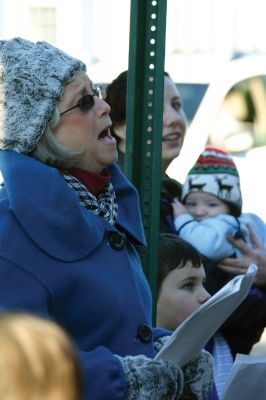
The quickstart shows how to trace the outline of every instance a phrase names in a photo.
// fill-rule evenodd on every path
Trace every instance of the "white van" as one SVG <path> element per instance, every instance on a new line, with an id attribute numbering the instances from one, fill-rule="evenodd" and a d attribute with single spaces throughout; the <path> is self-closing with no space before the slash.
<path id="1" fill-rule="evenodd" d="M 189 126 L 184 145 L 179 157 L 172 162 L 167 171 L 169 175 L 182 183 L 187 173 L 207 143 L 223 148 L 232 154 L 239 170 L 243 197 L 243 212 L 256 212 L 266 223 L 266 180 L 264 174 L 266 174 L 266 55 L 254 55 L 252 56 L 245 56 L 230 61 L 216 69 L 215 77 L 209 83 L 198 108 Z M 187 106 L 184 104 L 185 112 Z"/>

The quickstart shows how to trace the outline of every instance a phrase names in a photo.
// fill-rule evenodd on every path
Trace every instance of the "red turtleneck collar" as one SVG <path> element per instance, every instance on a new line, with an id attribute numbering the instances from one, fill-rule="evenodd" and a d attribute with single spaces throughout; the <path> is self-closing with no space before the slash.
<path id="1" fill-rule="evenodd" d="M 74 167 L 69 170 L 70 174 L 71 174 L 79 180 L 94 196 L 96 196 L 101 192 L 103 188 L 106 184 L 110 180 L 111 176 L 107 170 L 104 170 L 99 174 L 91 172 L 78 168 Z"/>

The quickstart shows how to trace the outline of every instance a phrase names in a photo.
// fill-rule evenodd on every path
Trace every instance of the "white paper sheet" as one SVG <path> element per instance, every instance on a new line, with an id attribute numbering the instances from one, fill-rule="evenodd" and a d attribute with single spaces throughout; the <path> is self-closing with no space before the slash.
<path id="1" fill-rule="evenodd" d="M 234 364 L 227 382 L 222 395 L 221 400 L 235 400 L 233 399 L 250 400 L 252 399 L 257 400 L 266 400 L 266 386 L 265 382 L 266 372 L 266 357 L 245 355 L 241 354 L 237 354 Z"/>

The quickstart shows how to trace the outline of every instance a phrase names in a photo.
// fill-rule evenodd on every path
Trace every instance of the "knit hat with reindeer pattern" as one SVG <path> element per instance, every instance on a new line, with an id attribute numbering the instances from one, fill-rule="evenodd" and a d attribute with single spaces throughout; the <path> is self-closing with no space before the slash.
<path id="1" fill-rule="evenodd" d="M 233 215 L 238 216 L 241 214 L 242 206 L 242 199 L 239 176 L 236 166 L 231 156 L 226 152 L 217 148 L 208 146 L 200 155 L 197 161 L 186 177 L 183 187 L 181 196 L 181 200 L 183 203 L 190 192 L 202 192 L 212 194 L 229 205 Z"/>

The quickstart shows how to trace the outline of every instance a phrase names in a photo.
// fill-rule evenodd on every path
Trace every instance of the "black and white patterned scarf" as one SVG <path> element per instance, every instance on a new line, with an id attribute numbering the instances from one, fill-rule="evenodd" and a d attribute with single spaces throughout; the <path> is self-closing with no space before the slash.
<path id="1" fill-rule="evenodd" d="M 115 224 L 117 217 L 118 204 L 117 206 L 115 191 L 110 181 L 104 187 L 104 188 L 98 197 L 94 196 L 79 180 L 72 175 L 65 171 L 64 170 L 63 176 L 67 183 L 78 195 L 80 204 L 95 214 L 104 218 L 113 225 Z"/>

